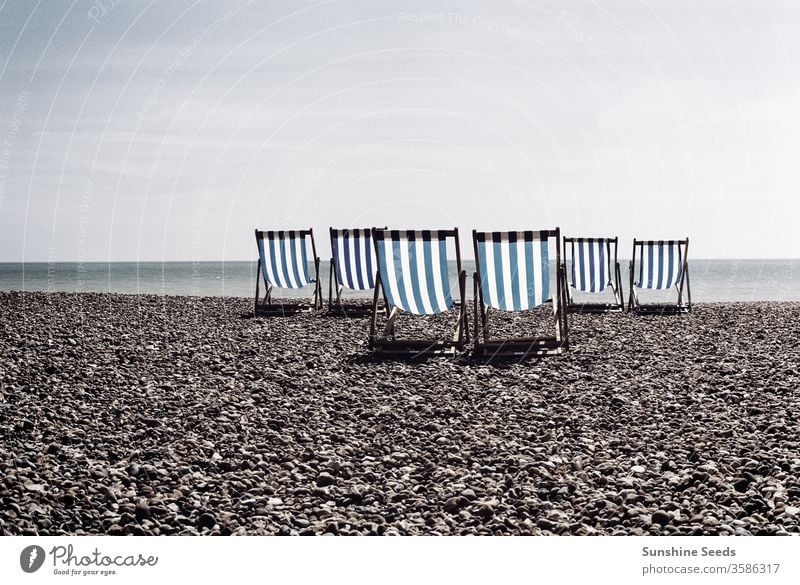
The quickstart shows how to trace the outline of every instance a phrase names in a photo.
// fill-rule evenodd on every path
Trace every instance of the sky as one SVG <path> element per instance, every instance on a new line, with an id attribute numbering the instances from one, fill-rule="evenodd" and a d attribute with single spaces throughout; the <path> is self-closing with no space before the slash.
<path id="1" fill-rule="evenodd" d="M 800 213 L 800 4 L 793 0 L 593 1 L 268 1 L 0 0 L 0 262 L 251 260 L 257 254 L 252 230 L 314 228 L 319 255 L 329 257 L 328 227 L 459 228 L 465 257 L 471 256 L 470 230 L 549 229 L 557 226 L 568 236 L 620 236 L 620 256 L 629 257 L 631 239 L 690 238 L 690 255 L 697 258 L 799 258 L 797 220 Z"/>

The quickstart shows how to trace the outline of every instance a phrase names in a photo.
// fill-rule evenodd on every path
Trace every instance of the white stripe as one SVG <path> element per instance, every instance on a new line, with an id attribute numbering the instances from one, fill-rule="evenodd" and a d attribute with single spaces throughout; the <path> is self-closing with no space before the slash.
<path id="1" fill-rule="evenodd" d="M 532 247 L 533 249 L 533 273 L 535 285 L 535 306 L 542 304 L 543 300 L 541 261 L 541 256 L 540 241 L 534 238 Z"/>
<path id="2" fill-rule="evenodd" d="M 356 254 L 354 238 L 358 237 L 358 230 L 350 230 L 350 237 L 348 243 L 348 253 L 350 261 L 351 271 L 351 279 L 350 288 L 355 289 L 359 289 L 357 273 L 359 269 L 359 263 Z"/>
<path id="3" fill-rule="evenodd" d="M 313 249 L 309 250 L 307 243 L 306 237 L 302 237 L 299 244 L 301 247 L 298 257 L 300 262 L 302 266 L 302 270 L 300 271 L 301 277 L 303 280 L 301 286 L 305 286 L 309 283 L 309 279 L 308 266 L 302 262 L 303 256 L 302 252 L 306 249 L 306 258 L 311 261 L 315 263 L 316 259 L 313 256 Z"/>
<path id="4" fill-rule="evenodd" d="M 603 270 L 601 260 L 601 246 L 603 245 L 602 241 L 596 241 L 594 247 L 594 255 L 592 259 L 595 267 L 594 273 L 595 275 L 595 288 L 596 292 L 600 291 L 604 288 L 605 282 L 603 282 Z"/>
<path id="5" fill-rule="evenodd" d="M 649 271 L 648 262 L 647 247 L 648 246 L 644 245 L 639 246 L 641 254 L 641 260 L 640 262 L 641 282 L 637 283 L 640 288 L 645 288 L 648 278 L 648 269 Z"/>
<path id="6" fill-rule="evenodd" d="M 275 267 L 276 271 L 275 278 L 275 285 L 282 288 L 286 288 L 288 284 L 284 282 L 283 273 L 282 266 L 283 268 L 283 259 L 280 248 L 280 238 L 273 239 L 275 250 Z"/>
<path id="7" fill-rule="evenodd" d="M 528 295 L 526 244 L 524 238 L 517 240 L 518 267 L 517 265 L 518 277 L 518 283 L 520 294 L 521 310 L 527 310 L 530 306 Z"/>
<path id="8" fill-rule="evenodd" d="M 298 237 L 296 240 L 296 256 L 298 264 L 298 271 L 300 278 L 299 287 L 305 286 L 308 282 L 307 277 L 308 266 L 303 264 L 303 251 L 306 245 L 306 237 Z M 309 258 L 307 254 L 305 258 Z"/>
<path id="9" fill-rule="evenodd" d="M 439 258 L 439 246 L 441 245 L 438 233 L 438 231 L 431 232 L 432 263 L 432 271 L 434 279 L 434 287 L 436 298 L 436 312 L 443 312 L 447 307 L 447 303 L 444 291 L 442 273 L 442 269 Z"/>
<path id="10" fill-rule="evenodd" d="M 513 310 L 513 292 L 511 278 L 510 255 L 510 243 L 507 236 L 501 238 L 501 260 L 504 296 L 504 305 L 505 310 L 509 311 Z"/>
<path id="11" fill-rule="evenodd" d="M 361 234 L 361 230 L 356 230 L 359 234 L 361 249 L 361 254 L 358 260 L 359 264 L 358 265 L 361 272 L 365 290 L 369 288 L 370 274 L 375 274 L 372 272 L 372 268 L 367 261 L 367 252 L 368 248 L 371 244 L 371 239 L 367 237 L 367 231 L 365 230 Z"/>
<path id="12" fill-rule="evenodd" d="M 487 238 L 484 243 L 486 252 L 486 263 L 485 272 L 487 276 L 489 298 L 487 304 L 492 307 L 499 308 L 499 300 L 495 273 L 494 242 L 490 239 L 491 235 L 487 233 Z"/>
<path id="13" fill-rule="evenodd" d="M 411 282 L 411 277 L 410 264 L 408 250 L 409 244 L 411 240 L 401 238 L 400 243 L 400 264 L 403 277 L 403 284 L 408 304 L 408 309 L 415 314 L 420 314 L 420 309 L 416 305 L 413 293 L 413 289 L 414 283 Z"/>
<path id="14" fill-rule="evenodd" d="M 590 259 L 589 252 L 589 244 L 586 242 L 582 242 L 578 245 L 580 248 L 578 259 L 578 268 L 580 269 L 581 285 L 581 290 L 585 292 L 588 290 L 591 285 L 589 282 L 588 273 Z M 583 259 L 583 267 L 580 262 L 581 256 Z"/>
<path id="15" fill-rule="evenodd" d="M 267 279 L 270 284 L 274 285 L 276 281 L 272 269 L 270 259 L 269 239 L 263 238 L 262 240 L 264 248 L 264 265 Z"/>
<path id="16" fill-rule="evenodd" d="M 435 299 L 430 299 L 428 294 L 427 277 L 425 269 L 425 257 L 424 242 L 421 240 L 415 240 L 416 265 L 419 276 L 419 280 L 418 285 L 425 313 L 426 314 L 434 314 L 439 311 L 434 307 Z M 433 241 L 430 246 L 433 247 Z"/>
<path id="17" fill-rule="evenodd" d="M 604 239 L 598 245 L 598 262 L 600 269 L 600 277 L 601 285 L 600 290 L 604 290 L 609 283 L 610 279 L 609 265 L 610 251 L 610 247 Z M 601 262 L 600 255 L 602 249 L 604 261 Z"/>
<path id="18" fill-rule="evenodd" d="M 399 293 L 398 284 L 396 280 L 396 269 L 393 255 L 392 240 L 390 239 L 383 239 L 380 244 L 382 248 L 385 259 L 387 274 L 384 276 L 385 280 L 384 284 L 388 286 L 391 298 L 395 300 L 395 305 L 399 306 L 401 301 Z"/>
<path id="19" fill-rule="evenodd" d="M 345 268 L 345 258 L 344 239 L 343 235 L 336 235 L 337 248 L 336 259 L 338 274 L 339 284 L 350 288 L 350 285 L 347 279 Z"/>
<path id="20" fill-rule="evenodd" d="M 291 288 L 298 288 L 298 284 L 295 279 L 293 267 L 294 264 L 292 260 L 292 248 L 296 248 L 296 239 L 292 238 L 285 238 L 285 248 L 283 261 L 287 271 L 289 281 L 288 283 Z"/>

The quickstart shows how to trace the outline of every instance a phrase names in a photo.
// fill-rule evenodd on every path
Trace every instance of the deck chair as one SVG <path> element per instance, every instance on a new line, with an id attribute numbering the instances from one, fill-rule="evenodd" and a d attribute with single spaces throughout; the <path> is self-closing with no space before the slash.
<path id="1" fill-rule="evenodd" d="M 565 308 L 566 301 L 565 270 L 560 261 L 560 229 L 553 230 L 512 232 L 473 232 L 476 271 L 474 275 L 474 316 L 475 328 L 474 356 L 479 357 L 519 357 L 558 354 L 568 347 L 568 326 Z M 489 318 L 490 310 L 509 311 L 522 311 L 532 309 L 548 301 L 552 301 L 554 320 L 554 334 L 550 336 L 536 336 L 517 338 L 491 339 Z M 556 270 L 555 284 L 551 282 L 550 259 L 555 260 Z"/>
<path id="2" fill-rule="evenodd" d="M 348 314 L 368 314 L 371 308 L 369 304 L 346 304 L 342 302 L 342 293 L 345 288 L 358 291 L 365 291 L 372 290 L 375 286 L 375 277 L 377 270 L 377 263 L 375 259 L 375 251 L 372 241 L 371 228 L 359 229 L 336 229 L 331 227 L 330 232 L 332 256 L 330 263 L 328 309 L 332 311 Z"/>
<path id="3" fill-rule="evenodd" d="M 570 238 L 564 237 L 564 254 L 570 261 L 570 278 L 567 288 L 567 310 L 571 312 L 583 312 L 598 313 L 625 310 L 622 290 L 620 266 L 617 258 L 618 238 Z M 576 303 L 573 298 L 572 289 L 587 293 L 601 293 L 610 287 L 614 297 L 614 303 L 592 302 Z"/>
<path id="4" fill-rule="evenodd" d="M 630 288 L 628 303 L 628 310 L 636 313 L 663 314 L 687 313 L 691 311 L 691 296 L 688 265 L 687 261 L 689 240 L 634 240 L 632 259 L 629 266 Z M 674 286 L 677 290 L 678 298 L 676 303 L 655 303 L 641 304 L 637 295 L 635 289 L 653 289 L 668 290 Z M 684 288 L 686 292 L 687 302 L 683 302 Z"/>
<path id="5" fill-rule="evenodd" d="M 369 346 L 376 355 L 415 357 L 434 354 L 454 354 L 463 348 L 468 339 L 466 308 L 464 301 L 466 274 L 461 268 L 458 230 L 418 231 L 402 231 L 373 228 L 372 233 L 378 265 L 369 338 Z M 401 312 L 417 315 L 439 315 L 455 308 L 457 315 L 452 336 L 447 338 L 397 339 L 395 333 L 395 321 Z M 455 243 L 455 259 L 457 267 L 459 288 L 459 304 L 453 301 L 448 270 L 447 240 L 451 237 Z M 379 313 L 385 313 L 386 323 L 382 335 L 377 335 L 377 321 Z M 383 311 L 379 310 L 379 298 L 382 293 L 384 302 Z"/>
<path id="6" fill-rule="evenodd" d="M 254 308 L 255 316 L 264 315 L 278 315 L 294 313 L 306 309 L 319 310 L 322 306 L 319 282 L 319 267 L 320 261 L 316 254 L 312 229 L 293 231 L 263 231 L 256 229 L 255 234 L 259 257 L 256 278 L 256 288 Z M 272 299 L 273 288 L 300 289 L 310 284 L 314 285 L 313 299 L 311 305 L 307 302 L 290 302 L 280 299 Z M 310 240 L 314 267 L 314 278 L 310 277 L 308 269 L 307 240 Z M 260 299 L 260 282 L 262 277 L 266 288 L 264 298 Z"/>

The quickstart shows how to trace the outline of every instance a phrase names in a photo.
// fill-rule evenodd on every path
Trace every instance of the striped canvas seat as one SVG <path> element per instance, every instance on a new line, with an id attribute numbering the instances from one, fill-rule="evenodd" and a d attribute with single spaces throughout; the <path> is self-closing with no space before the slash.
<path id="1" fill-rule="evenodd" d="M 634 283 L 638 288 L 659 289 L 668 289 L 678 284 L 681 280 L 683 261 L 681 246 L 685 242 L 669 241 L 650 241 L 642 243 L 639 259 L 638 276 Z"/>
<path id="2" fill-rule="evenodd" d="M 375 228 L 372 232 L 378 268 L 378 274 L 373 301 L 369 345 L 376 355 L 400 355 L 413 358 L 423 355 L 438 354 L 452 354 L 461 349 L 468 340 L 466 309 L 464 301 L 466 274 L 461 268 L 461 264 L 457 229 L 447 230 L 392 230 Z M 442 314 L 455 307 L 458 315 L 450 337 L 439 335 L 433 338 L 398 339 L 396 335 L 396 323 L 400 314 L 405 313 L 417 316 Z M 448 239 L 453 241 L 458 280 L 458 303 L 452 297 L 448 265 Z M 378 313 L 385 313 L 386 321 L 382 336 L 377 334 Z M 382 292 L 385 308 L 379 312 L 378 303 Z"/>
<path id="3" fill-rule="evenodd" d="M 570 279 L 567 291 L 568 310 L 572 312 L 588 312 L 597 313 L 613 311 L 622 311 L 624 307 L 622 292 L 621 275 L 617 258 L 618 238 L 584 238 L 564 237 L 565 255 L 569 258 L 570 268 Z M 602 293 L 610 287 L 614 302 L 574 302 L 572 290 L 583 293 Z"/>
<path id="4" fill-rule="evenodd" d="M 680 240 L 634 240 L 632 259 L 629 266 L 630 286 L 628 308 L 638 313 L 687 313 L 691 311 L 691 292 L 689 278 L 689 270 L 687 262 L 689 239 Z M 673 288 L 677 289 L 677 303 L 640 303 L 635 289 L 669 290 Z M 684 290 L 686 294 L 686 304 L 684 300 Z"/>
<path id="5" fill-rule="evenodd" d="M 570 286 L 583 292 L 602 292 L 611 282 L 611 272 L 609 268 L 610 261 L 608 247 L 608 241 L 615 241 L 599 238 L 574 239 L 570 248 L 572 259 Z"/>
<path id="6" fill-rule="evenodd" d="M 297 310 L 308 307 L 305 303 L 284 302 L 273 306 L 272 297 L 272 288 L 289 289 L 300 289 L 310 284 L 314 284 L 314 293 L 313 308 L 318 309 L 321 305 L 321 297 L 319 287 L 319 259 L 316 255 L 312 229 L 306 230 L 274 231 L 255 230 L 255 234 L 259 258 L 256 279 L 255 314 L 264 313 L 284 313 L 288 310 Z M 267 288 L 263 300 L 259 299 L 260 282 L 262 278 Z M 309 259 L 313 261 L 314 271 L 313 278 L 309 270 Z M 312 256 L 309 258 L 307 247 L 310 241 Z"/>
<path id="7" fill-rule="evenodd" d="M 453 307 L 447 265 L 446 232 L 434 231 L 403 231 L 391 230 L 388 238 L 382 238 L 376 241 L 376 252 L 381 283 L 389 305 L 416 315 L 431 315 L 441 313 Z"/>
<path id="8" fill-rule="evenodd" d="M 568 347 L 568 326 L 565 310 L 566 298 L 565 273 L 560 256 L 560 229 L 551 230 L 504 232 L 473 232 L 473 242 L 476 262 L 474 306 L 475 320 L 475 335 L 474 354 L 478 357 L 506 357 L 523 358 L 528 356 L 556 354 Z M 490 335 L 489 316 L 491 309 L 509 312 L 533 309 L 552 300 L 555 330 L 553 335 L 537 335 L 494 338 Z M 555 278 L 551 273 L 551 260 L 555 266 Z"/>
<path id="9" fill-rule="evenodd" d="M 496 309 L 507 311 L 518 311 L 531 309 L 547 301 L 550 297 L 549 256 L 548 238 L 540 232 L 527 231 L 525 232 L 506 232 L 476 233 L 477 263 L 479 277 L 485 304 Z"/>
<path id="10" fill-rule="evenodd" d="M 338 229 L 330 228 L 333 268 L 338 286 L 361 291 L 374 289 L 375 284 L 375 277 L 377 266 L 370 228 L 362 229 Z"/>
<path id="11" fill-rule="evenodd" d="M 308 259 L 305 238 L 306 233 L 302 231 L 264 231 L 257 233 L 256 237 L 263 276 L 266 282 L 276 287 L 294 289 L 301 288 L 314 281 L 308 274 Z"/>

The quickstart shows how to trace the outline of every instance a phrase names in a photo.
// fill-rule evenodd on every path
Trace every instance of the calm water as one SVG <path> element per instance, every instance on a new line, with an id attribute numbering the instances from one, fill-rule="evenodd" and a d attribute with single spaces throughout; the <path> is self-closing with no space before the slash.
<path id="1" fill-rule="evenodd" d="M 256 262 L 136 262 L 130 263 L 0 263 L 0 291 L 35 291 L 102 292 L 206 296 L 252 297 L 255 290 Z M 690 273 L 693 301 L 701 302 L 780 300 L 800 301 L 800 260 L 700 260 L 690 261 Z M 328 262 L 322 262 L 321 279 L 323 294 L 327 299 L 328 283 Z M 468 274 L 467 298 L 471 298 L 473 262 L 463 262 Z M 305 297 L 311 294 L 309 287 L 308 292 L 280 291 L 281 296 Z M 621 260 L 623 287 L 627 294 L 627 261 Z M 645 291 L 649 300 L 659 300 L 664 293 Z M 350 296 L 371 297 L 371 293 L 350 293 Z"/>

